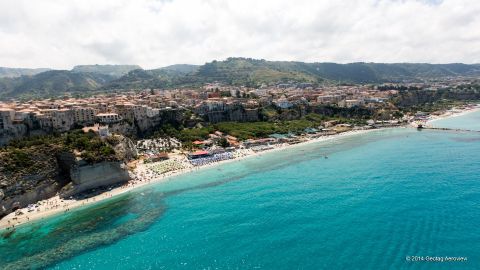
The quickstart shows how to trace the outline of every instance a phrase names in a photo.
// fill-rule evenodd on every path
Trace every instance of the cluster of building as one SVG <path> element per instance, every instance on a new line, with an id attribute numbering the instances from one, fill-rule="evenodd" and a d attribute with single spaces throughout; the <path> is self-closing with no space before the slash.
<path id="1" fill-rule="evenodd" d="M 273 105 L 285 110 L 296 105 L 310 105 L 327 104 L 347 107 L 377 104 L 383 102 L 391 95 L 393 91 L 380 91 L 361 86 L 349 87 L 329 87 L 319 88 L 307 87 L 303 88 L 293 87 L 289 88 L 284 84 L 278 86 L 255 89 L 240 87 L 223 86 L 219 84 L 208 84 L 201 90 L 193 89 L 147 91 L 141 93 L 127 93 L 119 95 L 104 95 L 88 98 L 68 98 L 56 100 L 39 100 L 24 102 L 13 101 L 0 103 L 0 130 L 15 130 L 17 124 L 29 123 L 32 129 L 52 130 L 62 132 L 67 131 L 77 126 L 91 125 L 95 123 L 108 124 L 124 121 L 130 122 L 147 120 L 158 116 L 162 110 L 174 110 L 178 108 L 188 108 L 199 116 L 210 122 L 233 121 L 259 121 L 259 109 L 264 106 Z"/>
<path id="2" fill-rule="evenodd" d="M 16 137 L 24 135 L 28 129 L 29 133 L 36 132 L 40 134 L 54 132 L 64 132 L 75 128 L 93 126 L 94 124 L 109 125 L 122 122 L 134 123 L 135 121 L 146 122 L 150 120 L 158 119 L 161 113 L 167 111 L 175 111 L 178 107 L 175 102 L 167 98 L 160 96 L 147 96 L 140 94 L 126 94 L 124 95 L 101 96 L 79 99 L 69 98 L 54 100 L 36 100 L 25 102 L 14 101 L 8 102 L 0 102 L 0 134 L 4 137 Z"/>
<path id="3" fill-rule="evenodd" d="M 110 125 L 121 122 L 126 122 L 132 124 L 153 125 L 158 124 L 163 111 L 190 111 L 199 119 L 213 123 L 225 121 L 260 121 L 260 110 L 268 105 L 284 111 L 297 106 L 319 106 L 326 105 L 349 108 L 358 106 L 372 108 L 380 108 L 386 106 L 387 100 L 398 91 L 396 85 L 384 85 L 380 87 L 375 87 L 362 85 L 342 86 L 327 86 L 315 87 L 311 84 L 294 82 L 254 88 L 228 86 L 217 83 L 207 84 L 200 89 L 148 90 L 141 92 L 128 92 L 120 94 L 102 95 L 86 98 L 65 98 L 54 100 L 35 100 L 24 102 L 15 101 L 5 102 L 0 102 L 0 135 L 16 137 L 26 133 L 38 130 L 44 132 L 64 132 L 74 128 L 90 126 L 95 124 Z M 428 87 L 441 87 L 446 83 L 438 81 L 437 85 L 428 84 Z"/>
<path id="4" fill-rule="evenodd" d="M 272 106 L 282 110 L 286 110 L 298 106 L 319 106 L 326 105 L 335 106 L 343 108 L 351 108 L 357 106 L 361 106 L 371 108 L 383 107 L 388 99 L 393 95 L 397 93 L 397 90 L 380 90 L 367 86 L 360 85 L 352 86 L 334 86 L 314 87 L 310 84 L 303 83 L 299 84 L 291 83 L 293 84 L 281 84 L 269 87 L 266 86 L 254 89 L 243 87 L 222 86 L 221 84 L 210 84 L 204 87 L 203 97 L 208 98 L 192 101 L 190 104 L 196 114 L 203 117 L 210 122 L 233 121 L 258 121 L 260 109 L 267 106 Z"/>

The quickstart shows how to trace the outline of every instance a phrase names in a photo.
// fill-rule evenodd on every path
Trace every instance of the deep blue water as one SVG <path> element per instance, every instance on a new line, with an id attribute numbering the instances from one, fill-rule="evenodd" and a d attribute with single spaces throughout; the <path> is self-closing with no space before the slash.
<path id="1" fill-rule="evenodd" d="M 132 194 L 31 225 L 25 226 L 6 240 L 0 240 L 0 263 L 8 269 L 48 266 L 52 269 L 400 269 L 480 269 L 480 134 L 406 129 L 391 129 L 341 139 L 331 142 L 300 145 L 285 151 L 275 152 L 179 177 L 169 182 L 148 187 Z M 467 256 L 467 262 L 434 263 L 430 262 L 408 262 L 405 256 Z"/>

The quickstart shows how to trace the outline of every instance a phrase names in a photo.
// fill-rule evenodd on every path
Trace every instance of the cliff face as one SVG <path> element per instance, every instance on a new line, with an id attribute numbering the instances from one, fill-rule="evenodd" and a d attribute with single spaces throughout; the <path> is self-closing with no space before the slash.
<path id="1" fill-rule="evenodd" d="M 443 99 L 458 100 L 476 100 L 480 99 L 480 89 L 475 88 L 470 88 L 448 89 L 442 89 L 435 91 L 418 90 L 416 91 L 402 91 L 397 94 L 392 100 L 395 105 L 399 107 L 408 107 L 420 105 L 427 103 L 435 102 Z"/>
<path id="2" fill-rule="evenodd" d="M 33 147 L 30 149 L 26 149 L 22 152 L 15 152 L 3 153 L 0 157 L 0 218 L 18 209 L 41 200 L 49 198 L 55 195 L 57 191 L 70 181 L 68 175 L 68 153 L 62 153 L 55 149 L 39 147 Z"/>
<path id="3" fill-rule="evenodd" d="M 152 134 L 160 128 L 165 125 L 169 125 L 176 126 L 184 125 L 186 120 L 185 115 L 185 109 L 172 109 L 170 110 L 164 110 L 160 111 L 159 115 L 152 117 L 134 121 L 135 131 L 134 135 L 138 137 L 144 137 L 150 134 Z"/>
<path id="4" fill-rule="evenodd" d="M 138 155 L 136 147 L 132 140 L 126 137 L 122 136 L 117 136 L 118 140 L 118 142 L 114 147 L 116 159 L 125 161 L 135 159 Z"/>
<path id="5" fill-rule="evenodd" d="M 93 165 L 77 166 L 73 167 L 69 174 L 72 181 L 72 185 L 69 185 L 67 188 L 63 189 L 60 195 L 63 197 L 69 197 L 92 189 L 116 184 L 125 182 L 130 179 L 129 175 L 122 162 L 101 162 Z"/>
<path id="6" fill-rule="evenodd" d="M 18 209 L 54 196 L 60 191 L 63 196 L 68 197 L 91 189 L 115 184 L 129 180 L 129 175 L 123 162 L 136 158 L 137 154 L 135 146 L 131 140 L 123 136 L 113 136 L 107 139 L 114 150 L 114 155 L 109 153 L 105 158 L 100 157 L 99 162 L 88 165 L 85 160 L 77 160 L 78 156 L 74 155 L 72 150 L 67 150 L 59 144 L 47 144 L 43 142 L 27 143 L 22 147 L 11 147 L 0 150 L 0 218 Z M 94 154 L 98 152 L 90 151 Z"/>
<path id="7" fill-rule="evenodd" d="M 10 197 L 4 199 L 0 199 L 0 218 L 1 218 L 18 209 L 23 208 L 29 205 L 37 202 L 41 200 L 47 199 L 53 197 L 61 187 L 60 183 L 54 182 L 46 182 L 31 190 L 27 190 L 21 194 Z"/>
<path id="8" fill-rule="evenodd" d="M 48 171 L 43 171 L 36 174 L 30 174 L 24 175 L 16 183 L 8 182 L 4 179 L 4 175 L 0 176 L 0 194 L 0 218 L 1 218 L 16 210 L 45 199 L 51 198 L 59 192 L 62 197 L 68 197 L 96 188 L 122 183 L 128 181 L 130 177 L 124 163 L 119 161 L 115 162 L 103 162 L 90 165 L 79 166 L 78 163 L 72 163 L 68 153 L 62 153 L 54 163 L 54 168 Z"/>
<path id="9" fill-rule="evenodd" d="M 137 152 L 135 144 L 127 137 L 119 135 L 114 135 L 109 139 L 114 146 L 115 156 L 116 161 L 106 161 L 93 164 L 82 164 L 82 162 L 76 162 L 69 165 L 69 177 L 71 180 L 71 184 L 62 189 L 60 193 L 61 197 L 69 197 L 93 189 L 122 183 L 131 180 L 124 162 L 137 158 Z"/>
<path id="10" fill-rule="evenodd" d="M 7 144 L 11 141 L 17 138 L 20 138 L 26 136 L 27 132 L 27 126 L 25 125 L 14 125 L 11 129 L 7 130 L 1 130 L 0 133 L 0 146 L 6 145 Z"/>

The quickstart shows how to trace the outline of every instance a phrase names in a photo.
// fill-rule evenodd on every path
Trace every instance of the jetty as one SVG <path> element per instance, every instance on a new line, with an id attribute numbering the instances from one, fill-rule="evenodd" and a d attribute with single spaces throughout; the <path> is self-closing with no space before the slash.
<path id="1" fill-rule="evenodd" d="M 480 130 L 463 129 L 459 128 L 455 128 L 439 127 L 435 127 L 431 125 L 428 125 L 426 121 L 416 121 L 411 123 L 411 126 L 415 127 L 418 129 L 440 130 L 444 131 L 463 132 L 475 132 L 480 133 Z"/>
<path id="2" fill-rule="evenodd" d="M 461 129 L 459 128 L 444 128 L 440 127 L 426 126 L 422 126 L 421 129 L 439 130 L 447 131 L 462 132 L 475 132 L 480 133 L 480 130 Z"/>

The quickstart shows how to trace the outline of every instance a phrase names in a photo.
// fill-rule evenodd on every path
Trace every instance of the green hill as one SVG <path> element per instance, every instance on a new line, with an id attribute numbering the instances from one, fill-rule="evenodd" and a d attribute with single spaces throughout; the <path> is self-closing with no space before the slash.
<path id="1" fill-rule="evenodd" d="M 174 70 L 160 68 L 162 69 L 146 70 L 139 69 L 131 71 L 127 74 L 118 79 L 112 81 L 102 87 L 103 90 L 120 89 L 142 89 L 151 88 L 155 89 L 162 88 L 173 88 L 179 86 L 193 85 L 197 82 L 195 78 L 186 73 Z"/>
<path id="2" fill-rule="evenodd" d="M 234 85 L 251 85 L 292 80 L 304 82 L 315 82 L 321 79 L 309 70 L 307 64 L 298 62 L 276 62 L 261 60 L 257 60 L 245 58 L 229 58 L 224 61 L 214 61 L 201 66 L 195 74 L 199 81 L 205 82 L 218 81 Z"/>
<path id="3" fill-rule="evenodd" d="M 439 64 L 405 63 L 384 64 L 380 63 L 353 63 L 347 64 L 325 63 L 313 63 L 257 60 L 248 58 L 229 58 L 223 61 L 213 61 L 200 66 L 192 65 L 173 65 L 157 69 L 147 70 L 140 69 L 136 66 L 120 66 L 105 65 L 77 66 L 71 71 L 51 70 L 31 76 L 23 76 L 15 78 L 0 78 L 0 98 L 19 97 L 40 97 L 57 96 L 66 93 L 82 94 L 94 91 L 101 92 L 116 90 L 147 89 L 160 89 L 184 87 L 197 87 L 207 83 L 216 81 L 231 85 L 242 85 L 255 87 L 264 83 L 273 84 L 292 81 L 301 82 L 319 83 L 324 81 L 350 83 L 372 83 L 418 81 L 425 78 L 436 78 L 460 76 L 480 76 L 480 65 L 454 64 Z"/>
<path id="4" fill-rule="evenodd" d="M 32 76 L 24 76 L 17 78 L 9 78 L 0 80 L 0 97 L 4 98 L 9 97 L 23 97 L 27 98 L 34 97 L 52 97 L 64 94 L 65 93 L 83 93 L 97 89 L 113 79 L 112 76 L 92 73 L 79 73 L 63 70 L 51 70 Z"/>
<path id="5" fill-rule="evenodd" d="M 235 85 L 257 86 L 263 83 L 271 84 L 292 81 L 317 83 L 325 81 L 330 81 L 350 83 L 378 83 L 387 82 L 418 81 L 425 78 L 439 78 L 449 76 L 465 76 L 480 75 L 480 65 L 452 64 L 420 64 L 400 63 L 392 64 L 370 63 L 353 63 L 347 64 L 325 63 L 313 63 L 257 60 L 246 58 L 229 58 L 224 61 L 215 61 L 183 71 L 173 68 L 164 68 L 153 70 L 138 71 L 132 72 L 119 79 L 114 81 L 107 88 L 114 86 L 118 88 L 130 87 L 137 88 L 163 88 L 189 86 L 198 86 L 210 82 L 218 81 L 226 84 Z"/>
<path id="6" fill-rule="evenodd" d="M 119 88 L 164 88 L 194 86 L 200 86 L 204 83 L 217 81 L 233 85 L 242 85 L 253 86 L 263 83 L 269 83 L 287 81 L 312 82 L 317 82 L 322 80 L 308 69 L 305 63 L 283 62 L 270 62 L 263 60 L 259 60 L 240 58 L 230 58 L 224 61 L 214 61 L 201 66 L 181 65 L 176 65 L 158 69 L 150 70 L 135 70 L 105 86 L 106 89 Z"/>
<path id="7" fill-rule="evenodd" d="M 50 70 L 46 68 L 27 69 L 29 68 L 12 68 L 0 67 L 0 78 L 10 78 L 19 77 L 25 75 L 33 75 Z"/>
<path id="8" fill-rule="evenodd" d="M 198 65 L 180 64 L 174 64 L 176 65 L 172 65 L 161 68 L 158 70 L 167 70 L 176 72 L 180 73 L 189 74 L 194 72 L 198 70 L 200 66 Z"/>
<path id="9" fill-rule="evenodd" d="M 71 70 L 74 72 L 79 73 L 77 72 L 84 73 L 94 73 L 112 76 L 113 77 L 120 77 L 125 75 L 132 70 L 141 69 L 141 67 L 137 65 L 77 65 Z"/>

